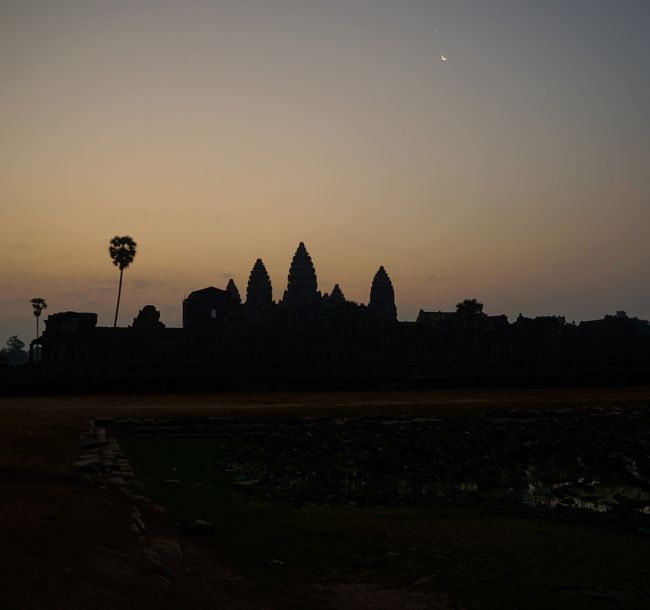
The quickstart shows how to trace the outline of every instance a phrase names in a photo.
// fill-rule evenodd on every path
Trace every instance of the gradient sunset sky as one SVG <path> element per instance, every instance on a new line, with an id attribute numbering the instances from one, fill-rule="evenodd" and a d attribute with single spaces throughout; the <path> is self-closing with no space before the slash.
<path id="1" fill-rule="evenodd" d="M 623 308 L 630 314 L 650 319 L 650 2 L 646 0 L 365 0 L 282 1 L 216 0 L 19 0 L 0 1 L 0 346 L 14 333 L 27 342 L 35 336 L 29 298 L 46 297 L 49 313 L 69 310 L 98 312 L 100 325 L 111 325 L 119 276 L 106 251 L 111 236 L 129 234 L 138 242 L 138 258 L 126 272 L 120 323 L 127 326 L 142 306 L 155 303 L 168 327 L 181 325 L 181 300 L 194 289 L 224 285 L 233 276 L 243 296 L 254 259 L 262 257 L 270 273 L 276 300 L 282 296 L 290 261 L 299 241 L 304 241 L 315 263 L 321 292 L 339 282 L 347 298 L 367 303 L 372 274 L 383 264 L 394 282 L 400 319 L 414 319 L 419 309 L 450 310 L 463 298 L 479 298 L 489 314 L 561 314 L 572 320 L 596 318 Z"/>

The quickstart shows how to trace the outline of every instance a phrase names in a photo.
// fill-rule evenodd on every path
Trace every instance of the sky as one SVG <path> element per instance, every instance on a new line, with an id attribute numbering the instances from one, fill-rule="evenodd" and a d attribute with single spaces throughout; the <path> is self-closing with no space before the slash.
<path id="1" fill-rule="evenodd" d="M 619 310 L 650 319 L 650 3 L 646 0 L 324 0 L 177 0 L 0 0 L 0 344 L 15 333 L 27 342 L 36 335 L 29 299 L 44 296 L 49 306 L 44 315 L 67 310 L 98 312 L 100 325 L 112 324 L 119 273 L 108 258 L 108 241 L 115 235 L 132 235 L 139 245 L 136 259 L 125 275 L 119 324 L 127 325 L 145 304 L 156 304 L 167 326 L 181 326 L 181 302 L 189 292 L 208 286 L 224 287 L 232 276 L 244 297 L 251 265 L 260 256 L 270 273 L 276 300 L 282 296 L 293 251 L 304 240 L 315 264 L 321 292 L 339 284 L 348 299 L 367 303 L 373 275 L 382 264 L 394 282 L 399 319 L 414 320 L 419 310 L 451 310 L 463 298 L 478 298 L 489 314 L 564 315 L 570 320 L 594 319 Z"/>

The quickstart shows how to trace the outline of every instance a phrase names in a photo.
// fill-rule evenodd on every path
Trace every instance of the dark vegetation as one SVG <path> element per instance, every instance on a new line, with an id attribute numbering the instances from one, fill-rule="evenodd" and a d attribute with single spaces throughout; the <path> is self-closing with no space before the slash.
<path id="1" fill-rule="evenodd" d="M 5 346 L 0 351 L 0 369 L 12 366 L 16 366 L 24 364 L 28 361 L 29 357 L 28 353 L 24 349 L 26 344 L 15 335 L 8 339 Z"/>
<path id="2" fill-rule="evenodd" d="M 185 452 L 202 457 L 208 478 L 219 472 L 260 500 L 288 502 L 297 505 L 314 504 L 386 506 L 436 505 L 440 503 L 509 505 L 520 503 L 535 506 L 585 506 L 637 523 L 650 525 L 650 406 L 624 410 L 586 409 L 529 410 L 505 409 L 480 417 L 377 417 L 347 418 L 307 417 L 277 421 L 219 418 L 190 418 L 138 421 L 119 420 L 113 423 L 114 432 L 135 434 L 153 454 L 179 460 L 165 475 L 174 480 L 174 471 L 183 466 Z"/>
<path id="3" fill-rule="evenodd" d="M 32 304 L 33 314 L 36 319 L 36 337 L 38 340 L 39 334 L 39 321 L 43 311 L 47 308 L 47 304 L 45 300 L 41 297 L 35 297 L 30 300 L 31 306 Z"/>
<path id="4" fill-rule="evenodd" d="M 117 324 L 122 288 L 124 270 L 129 267 L 134 260 L 136 255 L 136 250 L 137 244 L 130 235 L 120 236 L 115 235 L 109 242 L 109 255 L 113 263 L 120 271 L 119 283 L 114 324 L 115 328 Z"/>

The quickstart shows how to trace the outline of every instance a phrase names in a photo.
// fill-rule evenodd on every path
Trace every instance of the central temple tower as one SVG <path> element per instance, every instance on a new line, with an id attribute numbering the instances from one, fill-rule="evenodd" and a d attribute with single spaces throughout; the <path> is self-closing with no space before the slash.
<path id="1" fill-rule="evenodd" d="M 289 272 L 287 289 L 285 290 L 282 302 L 285 304 L 297 309 L 301 309 L 312 306 L 319 303 L 321 299 L 321 295 L 317 290 L 317 278 L 314 266 L 311 258 L 303 242 L 300 242 L 292 260 Z"/>

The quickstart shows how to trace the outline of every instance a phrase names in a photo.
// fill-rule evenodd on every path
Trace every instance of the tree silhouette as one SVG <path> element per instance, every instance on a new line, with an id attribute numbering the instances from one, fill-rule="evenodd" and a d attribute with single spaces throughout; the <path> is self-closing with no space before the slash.
<path id="1" fill-rule="evenodd" d="M 33 314 L 36 318 L 36 339 L 40 338 L 39 337 L 39 319 L 43 310 L 47 309 L 47 304 L 44 298 L 36 297 L 38 298 L 31 298 L 30 302 L 33 308 Z"/>
<path id="2" fill-rule="evenodd" d="M 134 260 L 136 253 L 136 243 L 131 236 L 116 236 L 111 239 L 109 243 L 109 253 L 114 265 L 120 269 L 120 275 L 118 293 L 114 323 L 114 327 L 116 327 L 118 318 L 123 276 L 123 272 Z"/>
<path id="3" fill-rule="evenodd" d="M 483 312 L 483 304 L 475 299 L 466 299 L 456 305 L 456 312 L 459 317 L 463 319 L 477 319 Z"/>
<path id="4" fill-rule="evenodd" d="M 467 337 L 471 337 L 477 333 L 482 322 L 485 318 L 485 314 L 483 312 L 483 304 L 476 299 L 466 299 L 456 305 L 456 313 L 462 329 L 466 333 Z"/>
<path id="5" fill-rule="evenodd" d="M 6 343 L 9 352 L 17 353 L 22 351 L 26 344 L 16 335 L 9 337 Z"/>

